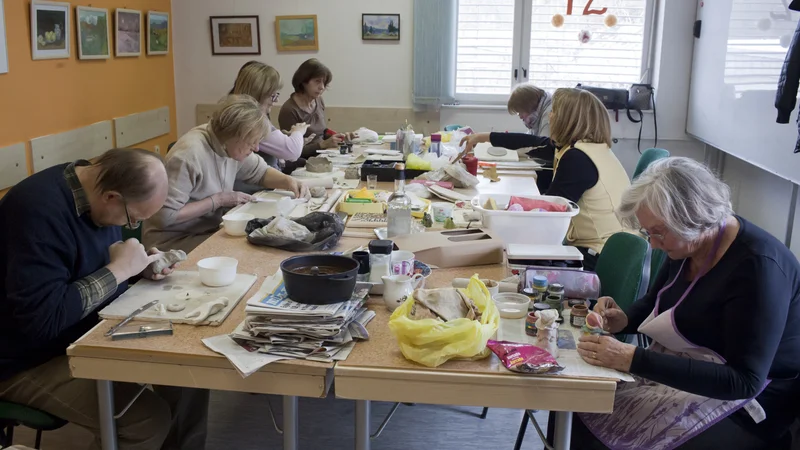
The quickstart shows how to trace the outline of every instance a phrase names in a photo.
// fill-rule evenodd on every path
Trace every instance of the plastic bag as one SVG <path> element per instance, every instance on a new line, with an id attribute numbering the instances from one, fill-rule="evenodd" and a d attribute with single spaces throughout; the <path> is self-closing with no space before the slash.
<path id="1" fill-rule="evenodd" d="M 496 332 L 499 326 L 499 313 L 486 287 L 480 280 L 477 275 L 473 275 L 467 287 L 463 292 L 471 299 L 482 313 L 480 321 L 461 318 L 444 322 L 434 319 L 412 320 L 409 315 L 415 302 L 412 295 L 393 312 L 388 325 L 390 329 L 396 337 L 402 354 L 408 359 L 429 367 L 436 367 L 453 358 L 476 360 L 487 357 L 491 352 L 486 346 L 487 342 Z"/>
<path id="2" fill-rule="evenodd" d="M 298 241 L 309 242 L 313 236 L 310 230 L 294 221 L 283 217 L 276 217 L 267 225 L 251 233 L 255 236 L 292 239 Z"/>
<path id="3" fill-rule="evenodd" d="M 365 127 L 361 127 L 354 132 L 358 135 L 358 138 L 354 139 L 353 142 L 359 144 L 373 143 L 378 142 L 379 138 L 378 133 Z"/>
<path id="4" fill-rule="evenodd" d="M 523 211 L 543 210 L 547 212 L 566 212 L 568 209 L 567 205 L 563 205 L 543 200 L 511 196 L 509 203 L 509 210 L 511 210 L 511 206 L 516 205 L 521 206 Z"/>
<path id="5" fill-rule="evenodd" d="M 467 188 L 475 186 L 481 181 L 478 178 L 472 175 L 468 172 L 463 164 L 459 163 L 449 164 L 440 169 L 423 173 L 414 179 L 418 180 L 439 181 L 445 181 L 452 182 L 454 187 L 459 188 Z"/>
<path id="6" fill-rule="evenodd" d="M 488 348 L 496 354 L 506 368 L 514 372 L 530 374 L 542 374 L 555 373 L 564 369 L 551 354 L 540 348 L 530 344 L 526 344 L 504 341 L 500 341 L 488 340 Z"/>
<path id="7" fill-rule="evenodd" d="M 308 242 L 287 238 L 271 236 L 261 236 L 252 232 L 262 228 L 270 223 L 275 217 L 264 219 L 254 219 L 249 221 L 246 227 L 247 239 L 251 244 L 272 247 L 294 252 L 301 252 L 324 251 L 336 246 L 344 231 L 344 222 L 335 214 L 324 212 L 313 212 L 305 216 L 295 219 L 290 219 L 314 233 Z"/>

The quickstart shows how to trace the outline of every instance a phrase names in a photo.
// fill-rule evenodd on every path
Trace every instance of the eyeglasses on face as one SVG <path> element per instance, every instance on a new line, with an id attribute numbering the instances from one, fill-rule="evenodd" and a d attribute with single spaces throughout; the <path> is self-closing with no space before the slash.
<path id="1" fill-rule="evenodd" d="M 132 222 L 129 212 L 127 202 L 123 196 L 122 198 L 126 215 L 127 222 L 129 222 L 125 226 L 126 228 L 130 230 L 135 230 L 141 227 L 141 221 Z"/>
<path id="2" fill-rule="evenodd" d="M 666 235 L 666 232 L 659 234 L 655 233 L 651 233 L 645 229 L 640 227 L 639 232 L 649 241 L 653 238 L 657 239 L 659 241 L 663 241 Z"/>

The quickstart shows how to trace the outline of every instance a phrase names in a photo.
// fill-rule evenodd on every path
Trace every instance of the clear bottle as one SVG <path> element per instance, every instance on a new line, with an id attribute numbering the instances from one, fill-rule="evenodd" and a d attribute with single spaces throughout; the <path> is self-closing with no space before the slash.
<path id="1" fill-rule="evenodd" d="M 387 225 L 388 237 L 393 237 L 410 234 L 412 221 L 411 210 L 411 199 L 405 193 L 405 166 L 402 162 L 395 165 L 395 188 L 387 203 Z"/>

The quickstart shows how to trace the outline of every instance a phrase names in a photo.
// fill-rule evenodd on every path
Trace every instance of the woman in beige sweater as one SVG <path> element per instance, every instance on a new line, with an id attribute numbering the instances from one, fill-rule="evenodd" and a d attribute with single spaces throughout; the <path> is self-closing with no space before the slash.
<path id="1" fill-rule="evenodd" d="M 251 96 L 231 95 L 223 100 L 220 108 L 214 114 L 208 124 L 196 127 L 181 137 L 166 156 L 166 164 L 169 181 L 169 190 L 167 198 L 161 210 L 144 223 L 143 240 L 149 247 L 179 249 L 189 252 L 219 229 L 222 215 L 230 208 L 252 200 L 252 196 L 233 190 L 234 181 L 242 181 L 249 184 L 257 184 L 265 188 L 291 191 L 297 196 L 308 196 L 308 189 L 296 180 L 268 166 L 264 160 L 253 153 L 267 136 L 270 129 L 266 116 L 256 101 Z"/>

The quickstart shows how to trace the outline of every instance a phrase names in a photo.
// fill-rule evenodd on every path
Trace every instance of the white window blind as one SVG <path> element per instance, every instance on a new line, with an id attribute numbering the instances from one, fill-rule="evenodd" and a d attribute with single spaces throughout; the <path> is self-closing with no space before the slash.
<path id="1" fill-rule="evenodd" d="M 456 94 L 508 94 L 512 84 L 513 55 L 515 43 L 514 28 L 516 0 L 459 0 L 456 61 Z"/>

